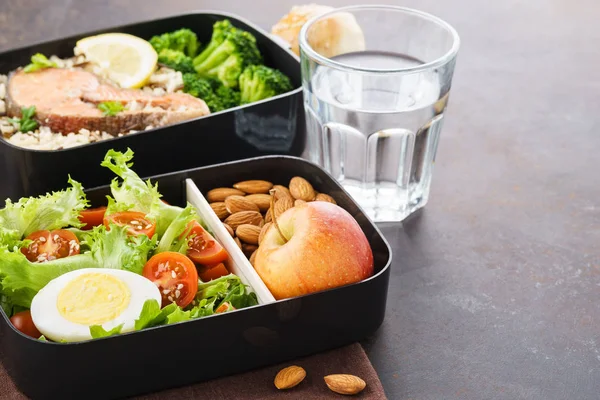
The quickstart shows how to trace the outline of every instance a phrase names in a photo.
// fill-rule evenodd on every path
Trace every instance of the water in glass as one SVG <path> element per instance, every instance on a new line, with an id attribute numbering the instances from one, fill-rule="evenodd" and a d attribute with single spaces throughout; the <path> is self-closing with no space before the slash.
<path id="1" fill-rule="evenodd" d="M 322 166 L 335 177 L 366 211 L 371 218 L 377 221 L 399 221 L 425 205 L 428 198 L 433 166 L 449 88 L 444 83 L 444 69 L 430 69 L 410 74 L 361 74 L 314 65 L 312 73 L 303 75 L 303 79 L 310 79 L 303 84 L 308 133 L 308 139 L 305 157 Z M 363 51 L 343 54 L 332 59 L 345 65 L 360 68 L 391 70 L 424 64 L 420 60 L 403 54 L 380 51 Z"/>

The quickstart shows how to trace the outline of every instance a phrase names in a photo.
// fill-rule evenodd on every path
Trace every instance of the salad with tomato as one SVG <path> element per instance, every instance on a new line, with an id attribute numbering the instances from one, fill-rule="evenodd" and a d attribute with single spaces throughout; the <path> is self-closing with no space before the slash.
<path id="1" fill-rule="evenodd" d="M 190 320 L 259 304 L 256 295 L 227 269 L 228 253 L 213 237 L 190 203 L 183 208 L 171 205 L 162 200 L 157 186 L 142 180 L 132 169 L 133 152 L 129 150 L 124 153 L 110 150 L 101 164 L 117 175 L 110 185 L 111 193 L 105 205 L 91 208 L 81 184 L 69 178 L 69 188 L 37 197 L 23 198 L 14 203 L 9 200 L 0 212 L 0 305 L 16 329 L 31 337 L 58 342 L 77 342 Z"/>

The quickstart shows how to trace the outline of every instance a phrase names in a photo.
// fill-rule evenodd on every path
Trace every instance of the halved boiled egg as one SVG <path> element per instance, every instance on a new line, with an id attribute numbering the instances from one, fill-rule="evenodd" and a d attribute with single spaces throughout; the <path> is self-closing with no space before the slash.
<path id="1" fill-rule="evenodd" d="M 89 268 L 69 272 L 49 282 L 33 299 L 31 306 L 31 316 L 36 327 L 46 338 L 56 341 L 76 342 L 92 339 L 89 326 L 100 325 L 108 331 L 122 324 L 121 333 L 132 331 L 146 301 L 152 299 L 161 304 L 161 293 L 154 283 L 140 275 L 128 271 L 97 268 Z"/>

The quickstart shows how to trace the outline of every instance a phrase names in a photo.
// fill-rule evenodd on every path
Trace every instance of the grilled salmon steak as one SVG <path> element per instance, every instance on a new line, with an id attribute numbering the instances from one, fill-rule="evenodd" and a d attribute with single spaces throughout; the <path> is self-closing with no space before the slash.
<path id="1" fill-rule="evenodd" d="M 187 120 L 209 114 L 209 109 L 204 101 L 184 93 L 173 93 L 160 96 L 133 89 L 122 89 L 103 81 L 92 73 L 78 69 L 67 69 L 50 68 L 27 74 L 21 70 L 14 72 L 9 78 L 7 92 L 7 114 L 12 117 L 20 117 L 22 108 L 36 106 L 36 118 L 40 125 L 47 126 L 53 131 L 65 134 L 78 131 L 83 128 L 93 131 L 102 131 L 114 135 L 132 130 L 142 130 L 149 126 L 157 127 Z M 126 109 L 113 116 L 107 116 L 97 107 L 100 103 L 109 101 L 121 102 Z"/>

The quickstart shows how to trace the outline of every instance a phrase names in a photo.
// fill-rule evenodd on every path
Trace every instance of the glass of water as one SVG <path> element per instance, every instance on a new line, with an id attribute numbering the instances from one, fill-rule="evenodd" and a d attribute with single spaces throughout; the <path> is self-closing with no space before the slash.
<path id="1" fill-rule="evenodd" d="M 354 198 L 374 221 L 401 221 L 428 202 L 434 162 L 452 79 L 459 42 L 458 34 L 449 24 L 427 13 L 396 6 L 352 6 L 334 10 L 308 21 L 301 30 L 300 39 L 302 75 L 308 134 L 304 157 L 321 166 L 335 177 Z"/>

